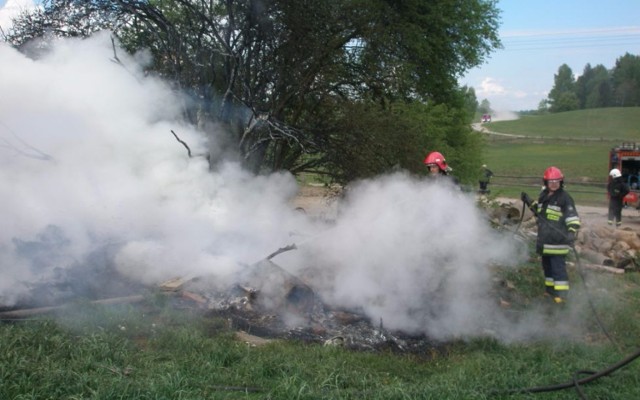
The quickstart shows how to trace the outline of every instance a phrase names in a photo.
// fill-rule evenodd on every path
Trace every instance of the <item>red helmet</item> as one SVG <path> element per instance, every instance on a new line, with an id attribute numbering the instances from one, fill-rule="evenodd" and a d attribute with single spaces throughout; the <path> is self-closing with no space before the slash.
<path id="1" fill-rule="evenodd" d="M 448 168 L 446 161 L 444 157 L 440 152 L 435 151 L 428 154 L 425 159 L 423 163 L 427 165 L 434 164 L 438 166 L 440 170 L 445 172 L 449 169 Z"/>
<path id="2" fill-rule="evenodd" d="M 564 178 L 563 174 L 562 174 L 561 170 L 554 166 L 551 166 L 545 170 L 544 175 L 543 177 L 544 181 L 553 180 L 563 180 Z"/>

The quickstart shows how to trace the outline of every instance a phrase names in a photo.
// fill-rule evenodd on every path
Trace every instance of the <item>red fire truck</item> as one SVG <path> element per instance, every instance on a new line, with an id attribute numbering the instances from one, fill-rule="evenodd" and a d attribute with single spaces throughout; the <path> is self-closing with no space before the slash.
<path id="1" fill-rule="evenodd" d="M 640 208 L 640 143 L 624 142 L 622 145 L 612 148 L 609 155 L 609 171 L 614 168 L 619 169 L 625 182 L 629 185 L 630 191 L 624 198 L 624 203 L 635 208 Z"/>

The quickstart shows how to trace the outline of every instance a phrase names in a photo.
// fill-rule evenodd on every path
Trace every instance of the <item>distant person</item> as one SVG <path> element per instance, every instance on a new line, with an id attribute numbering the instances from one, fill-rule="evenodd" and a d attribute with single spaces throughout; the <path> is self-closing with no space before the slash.
<path id="1" fill-rule="evenodd" d="M 620 169 L 614 168 L 610 171 L 609 175 L 611 179 L 608 184 L 607 190 L 609 198 L 608 219 L 608 224 L 613 225 L 615 221 L 616 228 L 621 225 L 621 214 L 623 206 L 623 198 L 630 192 L 629 186 L 624 182 Z"/>
<path id="2" fill-rule="evenodd" d="M 483 164 L 481 168 L 479 180 L 480 193 L 485 194 L 490 192 L 488 189 L 488 185 L 493 175 L 492 171 L 488 169 L 487 165 Z"/>
<path id="3" fill-rule="evenodd" d="M 521 199 L 536 215 L 538 229 L 536 247 L 537 253 L 541 255 L 545 281 L 545 294 L 551 296 L 555 303 L 561 304 L 565 302 L 569 289 L 569 280 L 566 268 L 566 257 L 574 244 L 577 233 L 581 225 L 574 201 L 570 195 L 563 188 L 564 177 L 561 170 L 553 166 L 546 169 L 543 176 L 543 189 L 537 201 L 533 201 L 524 191 L 521 195 Z"/>

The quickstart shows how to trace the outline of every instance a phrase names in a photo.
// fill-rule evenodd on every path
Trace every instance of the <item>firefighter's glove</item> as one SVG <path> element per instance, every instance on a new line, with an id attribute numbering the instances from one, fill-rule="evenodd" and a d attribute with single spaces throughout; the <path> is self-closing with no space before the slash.
<path id="1" fill-rule="evenodd" d="M 574 247 L 576 238 L 576 232 L 574 231 L 569 231 L 567 235 L 567 240 L 568 244 L 570 247 Z"/>
<path id="2" fill-rule="evenodd" d="M 523 202 L 527 207 L 531 207 L 532 201 L 532 200 L 527 193 L 523 192 L 521 194 L 521 199 Z"/>

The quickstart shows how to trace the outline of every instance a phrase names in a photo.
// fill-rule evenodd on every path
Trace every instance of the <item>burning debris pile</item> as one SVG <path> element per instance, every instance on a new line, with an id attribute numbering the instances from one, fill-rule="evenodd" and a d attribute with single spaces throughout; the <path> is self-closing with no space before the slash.
<path id="1" fill-rule="evenodd" d="M 161 287 L 166 291 L 172 292 L 180 297 L 189 299 L 203 309 L 207 317 L 224 318 L 232 328 L 260 338 L 300 340 L 306 342 L 319 343 L 362 351 L 378 351 L 382 350 L 430 356 L 444 345 L 423 335 L 412 335 L 401 332 L 393 332 L 385 328 L 382 320 L 375 324 L 361 311 L 330 308 L 305 281 L 291 274 L 270 260 L 266 259 L 246 268 L 231 286 L 221 285 L 218 277 L 202 277 L 186 280 L 178 278 L 165 282 Z"/>

